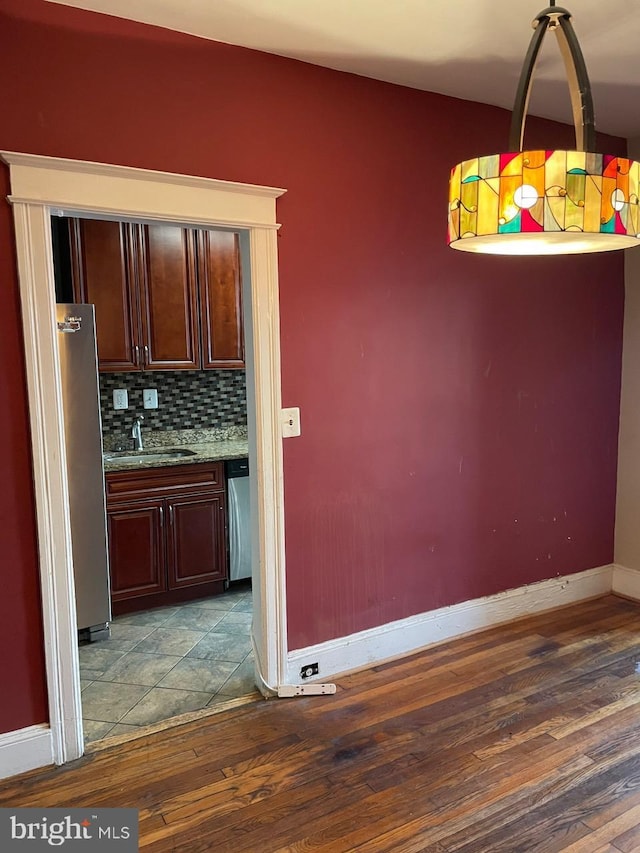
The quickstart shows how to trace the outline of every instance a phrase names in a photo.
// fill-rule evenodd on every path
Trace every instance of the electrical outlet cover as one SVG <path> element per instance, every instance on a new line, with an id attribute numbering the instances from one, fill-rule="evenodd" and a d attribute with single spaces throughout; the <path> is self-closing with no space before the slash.
<path id="1" fill-rule="evenodd" d="M 143 405 L 145 409 L 154 409 L 158 408 L 158 396 L 157 389 L 154 388 L 150 389 L 143 389 Z"/>
<path id="2" fill-rule="evenodd" d="M 127 389 L 115 389 L 113 392 L 113 408 L 116 410 L 122 410 L 128 408 L 128 394 Z"/>
<path id="3" fill-rule="evenodd" d="M 283 438 L 300 436 L 301 432 L 300 415 L 300 411 L 299 407 L 294 407 L 292 408 L 283 408 L 281 411 L 281 416 L 282 434 Z"/>

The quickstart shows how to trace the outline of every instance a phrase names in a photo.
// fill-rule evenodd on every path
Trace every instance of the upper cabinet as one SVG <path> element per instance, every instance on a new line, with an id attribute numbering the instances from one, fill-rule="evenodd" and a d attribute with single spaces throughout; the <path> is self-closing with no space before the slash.
<path id="1" fill-rule="evenodd" d="M 101 371 L 176 370 L 227 367 L 245 367 L 242 331 L 241 278 L 237 235 L 230 232 L 204 231 L 160 223 L 145 225 L 97 220 L 71 219 L 70 223 L 74 292 L 76 300 L 95 304 L 99 367 Z"/>
<path id="2" fill-rule="evenodd" d="M 200 365 L 197 295 L 196 291 L 194 234 L 191 230 L 164 224 L 132 226 L 133 237 L 139 241 L 134 247 L 134 257 L 137 262 L 138 290 L 139 297 L 142 367 L 146 370 L 161 370 L 198 369 Z"/>
<path id="3" fill-rule="evenodd" d="M 206 368 L 229 367 L 244 367 L 244 352 L 238 235 L 230 232 L 199 230 L 197 234 L 197 246 L 200 314 L 201 324 L 202 366 Z"/>
<path id="4" fill-rule="evenodd" d="M 130 243 L 130 226 L 124 223 L 93 220 L 70 220 L 70 235 L 74 297 L 77 302 L 94 304 L 98 326 L 97 337 L 100 369 L 106 371 L 139 370 L 139 345 L 136 340 L 139 313 L 135 287 L 135 274 Z"/>

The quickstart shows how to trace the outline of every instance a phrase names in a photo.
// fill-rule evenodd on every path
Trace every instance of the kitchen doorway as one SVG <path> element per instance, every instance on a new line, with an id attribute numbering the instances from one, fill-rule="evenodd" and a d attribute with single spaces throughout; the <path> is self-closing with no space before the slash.
<path id="1" fill-rule="evenodd" d="M 284 190 L 101 164 L 3 152 L 2 159 L 9 164 L 22 306 L 32 442 L 50 720 L 51 760 L 60 764 L 81 756 L 83 748 L 73 574 L 59 366 L 55 336 L 55 302 L 50 219 L 51 214 L 83 215 L 180 223 L 201 227 L 233 228 L 241 232 L 248 255 L 250 272 L 245 287 L 245 335 L 251 375 L 247 377 L 248 416 L 255 429 L 250 430 L 249 460 L 257 476 L 252 494 L 252 536 L 254 568 L 253 601 L 253 640 L 257 683 L 264 693 L 274 692 L 285 681 L 287 649 L 285 611 L 284 546 L 279 335 L 275 201 Z"/>
<path id="2" fill-rule="evenodd" d="M 173 719 L 257 697 L 253 676 L 249 465 L 247 458 L 247 419 L 242 300 L 243 267 L 237 231 L 191 229 L 185 226 L 97 218 L 55 216 L 51 217 L 77 615 L 84 745 L 101 746 L 104 740 L 170 725 Z M 158 504 L 160 480 L 166 484 L 167 499 Z M 109 536 L 104 532 L 105 496 Z"/>

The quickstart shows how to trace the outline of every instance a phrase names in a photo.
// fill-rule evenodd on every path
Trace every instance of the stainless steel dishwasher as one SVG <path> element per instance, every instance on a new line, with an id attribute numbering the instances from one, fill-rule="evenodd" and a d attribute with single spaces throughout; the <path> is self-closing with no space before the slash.
<path id="1" fill-rule="evenodd" d="M 227 493 L 228 524 L 229 536 L 229 582 L 251 577 L 250 490 L 249 467 L 248 458 L 225 461 L 225 470 Z"/>

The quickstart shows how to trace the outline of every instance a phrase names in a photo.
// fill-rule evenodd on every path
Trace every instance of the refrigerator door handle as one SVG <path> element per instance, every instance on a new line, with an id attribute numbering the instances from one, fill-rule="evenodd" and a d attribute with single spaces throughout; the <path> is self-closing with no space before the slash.
<path id="1" fill-rule="evenodd" d="M 82 321 L 81 317 L 66 315 L 63 321 L 57 322 L 57 327 L 60 332 L 67 333 L 79 331 L 81 329 Z"/>

